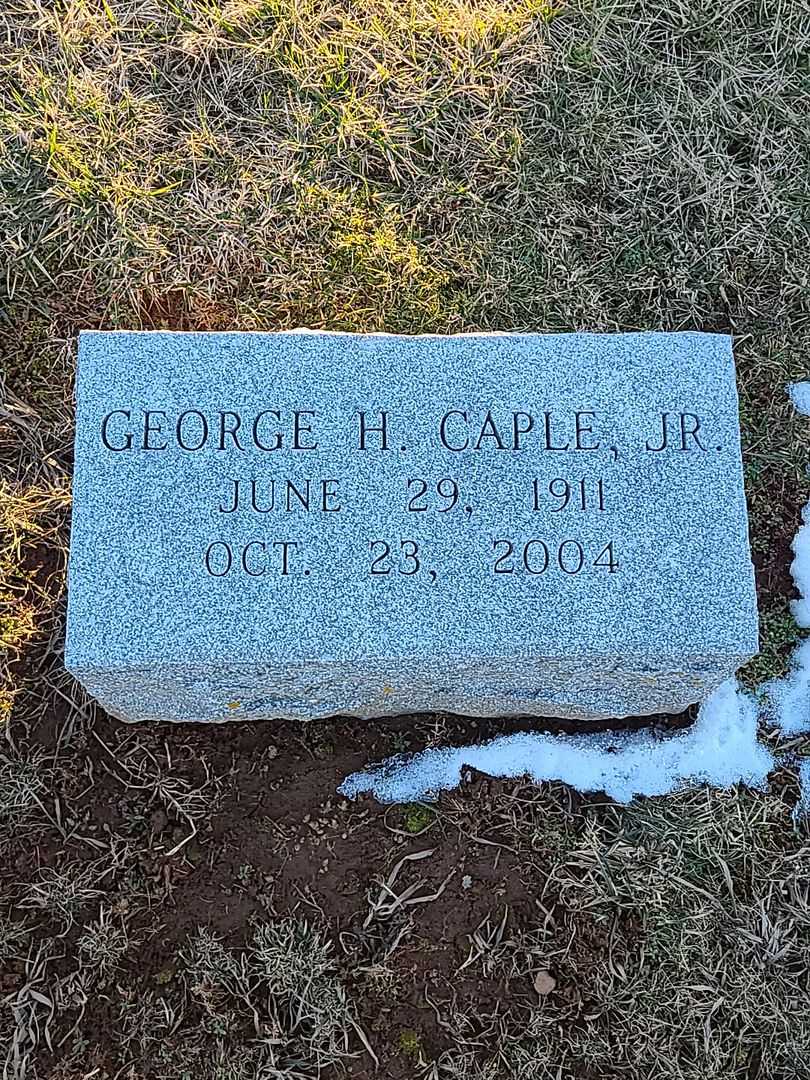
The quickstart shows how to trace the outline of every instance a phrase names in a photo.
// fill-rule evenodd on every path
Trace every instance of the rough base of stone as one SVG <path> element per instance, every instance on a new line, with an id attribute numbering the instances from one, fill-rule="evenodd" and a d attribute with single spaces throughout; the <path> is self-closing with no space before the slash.
<path id="1" fill-rule="evenodd" d="M 494 717 L 522 715 L 581 720 L 595 720 L 679 712 L 703 700 L 750 657 L 722 657 L 711 663 L 702 658 L 685 668 L 684 661 L 628 664 L 627 658 L 588 658 L 593 668 L 554 658 L 538 658 L 518 663 L 499 658 L 473 664 L 458 661 L 432 664 L 428 673 L 422 663 L 372 661 L 348 671 L 345 664 L 301 664 L 281 670 L 275 666 L 177 667 L 75 672 L 85 687 L 113 717 L 126 721 L 214 722 L 269 719 L 314 720 L 340 715 L 365 719 L 428 712 L 445 712 L 476 717 Z"/>

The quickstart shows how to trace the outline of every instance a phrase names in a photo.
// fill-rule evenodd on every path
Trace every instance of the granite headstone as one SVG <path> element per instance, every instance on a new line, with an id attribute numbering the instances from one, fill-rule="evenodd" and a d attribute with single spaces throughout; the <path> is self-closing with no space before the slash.
<path id="1" fill-rule="evenodd" d="M 735 372 L 729 338 L 699 333 L 601 335 L 482 334 L 414 337 L 296 331 L 277 333 L 85 332 L 80 339 L 66 665 L 107 711 L 126 720 L 211 721 L 279 717 L 370 716 L 440 710 L 473 715 L 532 714 L 586 719 L 681 710 L 706 695 L 757 651 L 757 615 L 743 485 Z"/>

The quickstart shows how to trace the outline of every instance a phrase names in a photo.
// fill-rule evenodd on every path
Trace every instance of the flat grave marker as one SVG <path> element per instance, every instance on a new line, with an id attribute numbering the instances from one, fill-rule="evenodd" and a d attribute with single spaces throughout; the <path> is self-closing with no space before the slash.
<path id="1" fill-rule="evenodd" d="M 409 337 L 296 331 L 273 333 L 84 332 L 80 338 L 66 665 L 111 714 L 127 720 L 208 720 L 450 711 L 473 715 L 534 714 L 586 719 L 681 710 L 705 696 L 757 651 L 757 614 L 742 477 L 736 385 L 730 339 L 711 334 L 483 334 Z"/>

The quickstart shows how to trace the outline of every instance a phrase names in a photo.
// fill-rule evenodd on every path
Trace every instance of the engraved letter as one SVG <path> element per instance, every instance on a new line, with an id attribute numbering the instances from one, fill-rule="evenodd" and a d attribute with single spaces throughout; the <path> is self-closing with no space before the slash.
<path id="1" fill-rule="evenodd" d="M 494 438 L 497 445 L 497 449 L 501 450 L 505 449 L 496 425 L 492 416 L 491 411 L 488 410 L 477 441 L 473 449 L 478 450 L 481 448 L 481 443 L 484 438 Z"/>
<path id="2" fill-rule="evenodd" d="M 458 452 L 467 449 L 469 445 L 469 436 L 465 437 L 463 444 L 459 445 L 451 445 L 447 438 L 447 422 L 452 416 L 461 417 L 466 425 L 468 422 L 468 413 L 455 410 L 451 410 L 444 415 L 441 421 L 440 428 L 440 440 L 443 446 L 451 451 Z"/>
<path id="3" fill-rule="evenodd" d="M 312 428 L 305 424 L 301 423 L 301 417 L 313 417 L 317 414 L 312 410 L 297 410 L 293 412 L 294 420 L 293 445 L 293 450 L 314 450 L 318 448 L 317 441 L 310 445 L 301 443 L 301 433 L 312 434 Z"/>
<path id="4" fill-rule="evenodd" d="M 145 450 L 165 450 L 169 444 L 165 442 L 161 445 L 150 445 L 149 434 L 158 434 L 162 433 L 163 429 L 160 423 L 154 426 L 152 424 L 152 417 L 161 417 L 165 420 L 167 414 L 163 411 L 151 411 L 147 410 L 144 414 L 144 429 L 142 447 Z"/>
<path id="5" fill-rule="evenodd" d="M 597 414 L 592 410 L 583 410 L 575 413 L 575 430 L 576 434 L 575 449 L 580 450 L 597 450 L 601 444 L 597 441 L 594 445 L 588 445 L 582 442 L 581 436 L 585 434 L 593 434 L 593 428 L 588 424 L 582 422 L 581 417 L 593 417 Z"/>
<path id="6" fill-rule="evenodd" d="M 333 506 L 329 505 L 329 499 L 337 499 L 338 493 L 337 488 L 339 484 L 339 480 L 333 479 L 325 479 L 321 481 L 322 495 L 322 501 L 321 506 L 323 512 L 339 512 L 343 509 L 341 505 L 337 505 Z"/>
<path id="7" fill-rule="evenodd" d="M 286 480 L 286 509 L 289 513 L 293 508 L 292 497 L 296 498 L 304 510 L 309 510 L 310 487 L 310 479 L 304 480 L 303 495 L 291 480 Z"/>
<path id="8" fill-rule="evenodd" d="M 289 576 L 289 557 L 288 548 L 299 548 L 299 542 L 277 541 L 272 543 L 274 548 L 282 547 L 282 568 L 281 572 L 282 576 Z"/>
<path id="9" fill-rule="evenodd" d="M 126 420 L 129 420 L 131 415 L 129 410 L 114 410 L 105 416 L 102 422 L 101 429 L 101 439 L 104 446 L 112 451 L 121 451 L 131 449 L 133 437 L 131 431 L 125 434 L 123 445 L 112 445 L 108 440 L 108 427 L 110 420 L 113 416 L 120 415 L 124 416 Z"/>
<path id="10" fill-rule="evenodd" d="M 206 418 L 200 411 L 193 409 L 182 412 L 177 420 L 176 431 L 177 442 L 182 449 L 190 451 L 197 451 L 204 447 L 208 438 L 208 423 Z M 183 439 L 183 426 L 185 419 L 190 416 L 196 416 L 201 423 L 201 428 L 199 442 L 195 445 L 187 445 Z"/>
<path id="11" fill-rule="evenodd" d="M 271 479 L 267 482 L 269 486 L 270 501 L 268 506 L 263 508 L 258 506 L 257 495 L 257 483 L 256 479 L 251 479 L 251 505 L 253 510 L 258 513 L 267 513 L 273 510 L 275 502 L 275 480 Z"/>
<path id="12" fill-rule="evenodd" d="M 273 416 L 278 421 L 280 421 L 280 412 L 273 410 L 266 410 L 259 413 L 255 418 L 252 427 L 252 433 L 253 441 L 257 448 L 266 451 L 271 451 L 278 450 L 282 444 L 281 434 L 276 433 L 274 443 L 270 445 L 266 445 L 262 443 L 259 437 L 259 426 L 260 422 L 264 416 L 269 415 Z"/>
<path id="13" fill-rule="evenodd" d="M 377 433 L 381 434 L 381 450 L 388 450 L 387 433 L 387 425 L 388 413 L 385 411 L 380 412 L 381 422 L 380 426 L 367 426 L 366 421 L 366 413 L 362 411 L 359 414 L 359 447 L 362 451 L 366 449 L 366 435 L 372 433 Z"/>
<path id="14" fill-rule="evenodd" d="M 232 482 L 233 486 L 233 505 L 228 508 L 223 504 L 220 505 L 219 509 L 221 513 L 231 513 L 237 510 L 239 505 L 239 490 L 240 482 L 238 478 L 234 478 Z"/>
<path id="15" fill-rule="evenodd" d="M 564 451 L 569 449 L 571 443 L 569 442 L 562 446 L 555 446 L 552 439 L 551 424 L 552 414 L 547 411 L 544 415 L 545 441 L 545 446 L 546 450 Z"/>
<path id="16" fill-rule="evenodd" d="M 513 450 L 521 450 L 520 439 L 521 435 L 529 433 L 534 428 L 534 420 L 532 415 L 528 413 L 519 411 L 513 414 Z M 522 419 L 526 421 L 525 426 L 521 426 L 520 421 Z"/>
<path id="17" fill-rule="evenodd" d="M 262 564 L 262 568 L 254 571 L 250 570 L 247 562 L 249 550 L 254 547 L 258 548 L 263 554 L 266 554 L 267 543 L 256 541 L 251 541 L 245 545 L 242 554 L 241 559 L 243 570 L 248 576 L 255 577 L 263 576 L 267 571 L 266 564 Z"/>
<path id="18" fill-rule="evenodd" d="M 208 574 L 215 577 L 223 577 L 230 571 L 233 558 L 231 548 L 227 543 L 220 541 L 210 543 L 205 555 L 205 564 Z M 219 547 L 224 548 L 227 560 L 225 568 L 221 573 L 217 573 L 212 569 L 211 560 L 213 549 Z"/>
<path id="19" fill-rule="evenodd" d="M 687 451 L 687 436 L 691 436 L 699 448 L 705 451 L 707 448 L 701 442 L 697 434 L 700 429 L 700 420 L 697 415 L 690 413 L 680 413 L 680 420 L 681 442 L 681 450 Z M 687 417 L 691 422 L 690 426 L 687 426 Z"/>
<path id="20" fill-rule="evenodd" d="M 647 440 L 646 445 L 645 443 L 647 451 L 659 452 L 667 448 L 668 444 L 668 413 L 661 414 L 662 434 L 661 446 L 655 446 L 651 445 L 651 440 Z"/>
<path id="21" fill-rule="evenodd" d="M 219 431 L 219 442 L 218 446 L 219 450 L 224 451 L 225 447 L 225 436 L 230 435 L 236 448 L 240 450 L 245 450 L 238 440 L 238 432 L 241 426 L 241 418 L 238 413 L 231 411 L 224 411 L 219 414 L 220 418 Z M 230 418 L 233 422 L 232 426 L 226 428 L 226 418 Z"/>

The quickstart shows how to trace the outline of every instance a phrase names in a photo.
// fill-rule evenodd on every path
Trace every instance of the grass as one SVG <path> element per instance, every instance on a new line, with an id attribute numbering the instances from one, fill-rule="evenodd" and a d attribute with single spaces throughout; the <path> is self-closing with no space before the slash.
<path id="1" fill-rule="evenodd" d="M 4 833 L 13 832 L 21 836 L 28 829 L 36 829 L 41 822 L 42 799 L 46 798 L 51 778 L 47 764 L 42 754 L 35 751 L 26 757 L 13 751 L 9 753 L 0 753 L 0 829 Z"/>
<path id="2" fill-rule="evenodd" d="M 404 807 L 403 820 L 404 827 L 407 832 L 412 835 L 420 834 L 427 830 L 434 820 L 434 813 L 430 808 L 421 804 L 409 804 Z"/>
<path id="3" fill-rule="evenodd" d="M 810 926 L 806 873 L 810 848 L 795 838 L 793 825 L 782 801 L 766 794 L 740 791 L 713 793 L 703 791 L 601 812 L 592 806 L 573 816 L 580 829 L 579 841 L 567 857 L 549 865 L 540 906 L 553 914 L 537 930 L 510 938 L 498 953 L 498 975 L 527 985 L 533 969 L 552 967 L 558 986 L 529 1013 L 523 1033 L 518 1035 L 518 1016 L 527 1014 L 523 1005 L 489 1017 L 459 1017 L 456 1048 L 445 1057 L 440 1076 L 486 1078 L 604 1075 L 617 1076 L 652 1076 L 675 1080 L 703 1077 L 801 1076 L 810 1050 L 810 1034 L 804 1009 Z M 524 833 L 525 803 L 502 837 L 520 840 Z M 548 795 L 529 797 L 533 822 Z M 496 1047 L 481 1060 L 480 1047 Z"/>
<path id="4" fill-rule="evenodd" d="M 799 635 L 790 615 L 789 543 L 809 495 L 810 425 L 792 412 L 784 385 L 807 375 L 810 338 L 806 105 L 810 72 L 810 20 L 802 4 L 775 0 L 654 4 L 646 0 L 375 0 L 327 4 L 314 0 L 7 0 L 0 15 L 0 841 L 0 1060 L 12 1080 L 83 1075 L 242 1078 L 348 1076 L 382 1075 L 457 1080 L 647 1080 L 801 1080 L 810 1053 L 807 1012 L 809 847 L 805 826 L 791 817 L 797 789 L 789 767 L 765 791 L 696 792 L 621 808 L 553 786 L 471 785 L 434 807 L 338 807 L 329 763 L 341 762 L 347 728 L 221 735 L 122 728 L 100 714 L 64 673 L 61 662 L 72 437 L 72 369 L 78 328 L 276 329 L 297 326 L 389 331 L 705 329 L 734 333 L 752 546 L 757 564 L 763 650 L 742 675 L 751 688 L 782 672 Z M 390 750 L 434 741 L 440 720 L 372 736 Z M 533 986 L 542 971 L 555 983 L 541 998 Z"/>
<path id="5" fill-rule="evenodd" d="M 77 947 L 80 958 L 91 971 L 93 979 L 102 984 L 112 978 L 129 947 L 126 932 L 111 910 L 101 909 L 98 921 L 89 923 L 77 941 Z"/>
<path id="6" fill-rule="evenodd" d="M 801 632 L 794 619 L 787 604 L 772 603 L 760 615 L 760 654 L 746 666 L 744 676 L 746 684 L 754 688 L 771 679 L 782 677 L 787 671 L 791 654 L 801 639 Z"/>
<path id="7" fill-rule="evenodd" d="M 42 869 L 34 882 L 30 884 L 18 902 L 20 909 L 45 910 L 66 930 L 70 929 L 79 913 L 85 909 L 91 901 L 101 894 L 92 884 L 95 875 L 89 867 L 78 867 L 68 864 L 58 870 L 48 867 Z"/>
<path id="8" fill-rule="evenodd" d="M 184 1004 L 173 1007 L 167 997 L 125 1002 L 122 1014 L 127 1044 L 171 1080 L 185 1078 L 192 1063 L 204 1076 L 230 1077 L 319 1075 L 322 1069 L 352 1055 L 348 1043 L 349 1033 L 359 1028 L 338 976 L 331 945 L 322 932 L 299 919 L 256 925 L 249 947 L 239 952 L 225 948 L 217 936 L 204 929 L 194 934 L 180 954 L 181 980 L 185 994 Z M 154 1044 L 170 1032 L 175 1041 L 158 1049 Z M 245 1028 L 253 1037 L 254 1047 L 244 1047 Z M 199 1040 L 199 1028 L 210 1038 Z"/>

